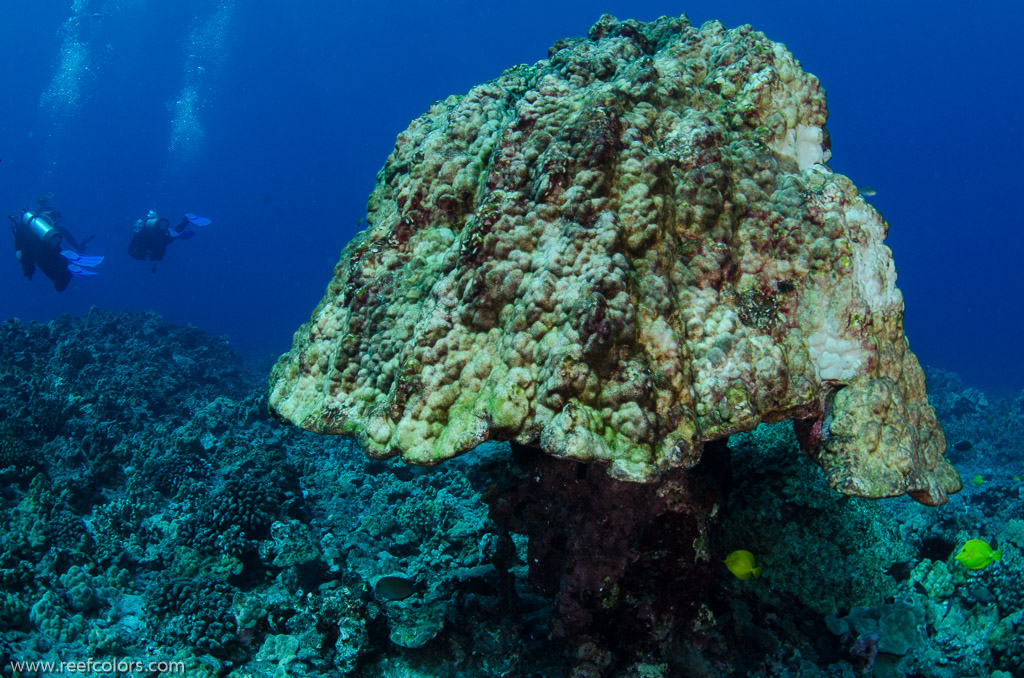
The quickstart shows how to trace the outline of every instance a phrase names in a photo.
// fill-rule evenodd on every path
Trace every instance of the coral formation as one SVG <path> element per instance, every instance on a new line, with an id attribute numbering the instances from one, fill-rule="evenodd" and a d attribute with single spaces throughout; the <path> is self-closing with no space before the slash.
<path id="1" fill-rule="evenodd" d="M 804 72 L 787 49 L 746 26 L 728 30 L 715 21 L 696 29 L 683 17 L 646 23 L 603 16 L 584 38 L 559 41 L 537 65 L 512 67 L 497 79 L 435 104 L 400 135 L 368 201 L 367 227 L 346 246 L 323 299 L 272 373 L 270 407 L 275 416 L 317 432 L 355 435 L 368 454 L 430 465 L 464 453 L 490 438 L 534 445 L 559 458 L 602 463 L 618 479 L 649 482 L 668 470 L 695 467 L 707 442 L 779 420 L 795 419 L 802 445 L 824 469 L 832 488 L 869 498 L 907 494 L 925 504 L 941 504 L 961 483 L 944 456 L 945 440 L 926 397 L 924 377 L 902 331 L 903 304 L 883 221 L 847 178 L 829 171 L 825 97 L 816 78 Z"/>
<path id="2" fill-rule="evenodd" d="M 401 651 L 415 652 L 408 662 L 439 667 L 461 662 L 468 674 L 489 675 L 482 665 L 510 666 L 543 635 L 543 622 L 523 622 L 522 614 L 543 620 L 544 599 L 508 592 L 513 574 L 524 577 L 525 540 L 513 543 L 497 529 L 481 497 L 489 477 L 458 462 L 438 470 L 412 469 L 352 454 L 352 441 L 319 437 L 274 423 L 266 413 L 265 367 L 249 372 L 221 338 L 167 324 L 154 314 L 115 314 L 94 310 L 82 318 L 63 318 L 41 326 L 10 320 L 0 324 L 0 460 L 4 461 L 0 494 L 0 651 L 5 658 L 44 659 L 77 656 L 129 656 L 182 661 L 191 675 L 226 675 L 234 665 L 248 675 L 384 675 L 377 665 L 402 663 Z M 411 596 L 398 602 L 373 597 L 373 581 L 398 572 L 415 582 Z M 467 659 L 478 647 L 489 647 L 486 657 Z M 463 459 L 480 462 L 488 457 L 482 452 Z"/>

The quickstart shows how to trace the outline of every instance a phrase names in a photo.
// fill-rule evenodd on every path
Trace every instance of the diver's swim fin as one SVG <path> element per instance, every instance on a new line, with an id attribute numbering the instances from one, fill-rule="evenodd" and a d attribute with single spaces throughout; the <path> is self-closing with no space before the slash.
<path id="1" fill-rule="evenodd" d="M 79 254 L 71 250 L 63 250 L 61 253 L 65 259 L 79 267 L 85 267 L 90 268 L 99 264 L 104 260 L 104 256 L 98 255 L 85 255 Z M 72 267 L 69 264 L 69 269 Z"/>
<path id="2" fill-rule="evenodd" d="M 186 213 L 184 218 L 188 219 L 191 224 L 198 227 L 206 226 L 213 222 L 208 218 L 198 216 L 193 213 Z"/>
<path id="3" fill-rule="evenodd" d="M 69 264 L 68 269 L 73 277 L 87 277 L 96 276 L 97 272 L 87 268 L 83 268 L 76 264 Z"/>

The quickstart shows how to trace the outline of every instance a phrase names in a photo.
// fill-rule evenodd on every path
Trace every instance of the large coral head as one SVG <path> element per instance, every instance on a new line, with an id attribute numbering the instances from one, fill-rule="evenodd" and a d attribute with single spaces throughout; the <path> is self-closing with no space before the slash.
<path id="1" fill-rule="evenodd" d="M 605 464 L 615 478 L 648 482 L 667 469 L 696 465 L 705 443 L 763 423 L 796 418 L 805 444 L 841 492 L 876 497 L 907 493 L 924 503 L 941 503 L 960 481 L 943 457 L 945 441 L 925 394 L 923 376 L 902 332 L 903 307 L 883 220 L 845 177 L 830 172 L 824 93 L 784 47 L 745 26 L 729 30 L 714 21 L 696 29 L 684 18 L 621 22 L 605 15 L 584 38 L 559 41 L 537 65 L 512 67 L 497 79 L 435 104 L 400 135 L 369 199 L 366 228 L 345 247 L 326 295 L 273 371 L 269 406 L 276 416 L 315 431 L 355 435 L 370 454 L 424 464 L 441 462 L 492 438 L 534 445 L 558 457 Z"/>

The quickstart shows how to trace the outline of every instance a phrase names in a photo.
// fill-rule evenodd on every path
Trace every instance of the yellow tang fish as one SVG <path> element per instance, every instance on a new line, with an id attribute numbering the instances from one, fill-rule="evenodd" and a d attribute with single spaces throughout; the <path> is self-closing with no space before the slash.
<path id="1" fill-rule="evenodd" d="M 741 580 L 746 580 L 752 575 L 756 578 L 760 577 L 762 570 L 760 566 L 755 567 L 755 559 L 751 552 L 744 550 L 736 550 L 727 555 L 724 561 L 726 566 L 735 576 Z"/>
<path id="2" fill-rule="evenodd" d="M 1001 561 L 1001 550 L 993 551 L 989 545 L 985 542 L 977 539 L 971 539 L 965 543 L 955 559 L 960 562 L 969 569 L 975 570 L 983 568 L 995 561 Z"/>

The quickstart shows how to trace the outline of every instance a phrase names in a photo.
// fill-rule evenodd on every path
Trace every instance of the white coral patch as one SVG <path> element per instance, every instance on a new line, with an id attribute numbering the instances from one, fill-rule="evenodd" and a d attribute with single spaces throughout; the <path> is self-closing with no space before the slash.
<path id="1" fill-rule="evenodd" d="M 860 238 L 861 242 L 853 246 L 853 280 L 857 287 L 859 296 L 873 312 L 891 311 L 902 306 L 902 295 L 896 287 L 896 272 L 891 250 L 881 242 L 885 234 L 885 227 L 880 214 L 865 203 L 849 207 L 846 214 L 847 221 L 853 231 L 858 225 L 861 231 L 869 233 L 871 238 Z"/>
<path id="2" fill-rule="evenodd" d="M 809 337 L 810 355 L 820 381 L 846 381 L 852 379 L 857 373 L 864 360 L 864 350 L 858 343 L 842 335 L 834 325 L 833 320 L 826 320 L 825 324 Z"/>
<path id="3" fill-rule="evenodd" d="M 770 144 L 770 148 L 779 156 L 791 158 L 796 162 L 800 170 L 806 170 L 819 163 L 823 163 L 826 159 L 823 144 L 823 132 L 821 127 L 799 123 L 793 128 L 788 129 L 783 137 L 775 140 Z"/>

